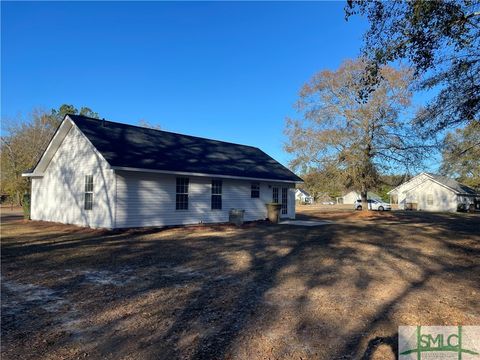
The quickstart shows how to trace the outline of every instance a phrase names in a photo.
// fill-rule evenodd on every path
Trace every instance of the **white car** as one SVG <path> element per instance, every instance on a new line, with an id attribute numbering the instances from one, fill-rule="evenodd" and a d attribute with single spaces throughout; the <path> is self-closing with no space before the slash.
<path id="1" fill-rule="evenodd" d="M 367 202 L 368 204 L 368 209 L 373 210 L 383 211 L 386 210 L 391 210 L 391 205 L 380 200 L 369 199 Z M 361 200 L 357 200 L 354 204 L 354 209 L 357 210 L 362 210 L 362 202 Z"/>

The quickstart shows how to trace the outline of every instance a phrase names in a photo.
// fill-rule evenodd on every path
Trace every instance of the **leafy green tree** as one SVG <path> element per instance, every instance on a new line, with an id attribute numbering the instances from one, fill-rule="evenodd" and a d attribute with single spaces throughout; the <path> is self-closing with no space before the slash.
<path id="1" fill-rule="evenodd" d="M 401 175 L 397 174 L 385 175 L 385 174 L 380 176 L 379 183 L 375 191 L 379 195 L 380 195 L 383 200 L 388 202 L 390 199 L 388 192 L 394 188 L 409 180 L 412 177 L 408 174 L 403 174 Z"/>
<path id="2" fill-rule="evenodd" d="M 369 59 L 368 71 L 364 77 L 365 88 L 360 92 L 363 97 L 368 97 L 369 93 L 375 89 L 381 78 L 379 70 L 383 65 L 405 59 L 414 68 L 417 90 L 436 90 L 436 96 L 416 115 L 416 122 L 427 136 L 447 127 L 479 121 L 480 99 L 480 0 L 453 0 L 437 1 L 423 0 L 403 1 L 395 0 L 386 2 L 374 1 L 348 0 L 345 8 L 346 18 L 358 14 L 366 16 L 369 22 L 369 28 L 364 37 L 363 55 Z"/>
<path id="3" fill-rule="evenodd" d="M 456 178 L 461 182 L 480 190 L 480 123 L 471 123 L 464 128 L 456 130 L 448 134 L 445 138 L 445 144 L 442 156 L 441 172 L 445 175 L 451 176 Z"/>
<path id="4" fill-rule="evenodd" d="M 358 93 L 364 88 L 363 77 L 368 63 L 363 59 L 345 61 L 336 71 L 324 70 L 314 75 L 310 81 L 302 87 L 297 107 L 302 117 L 297 120 L 287 119 L 286 134 L 289 140 L 285 150 L 294 155 L 291 165 L 295 168 L 315 168 L 320 167 L 335 168 L 342 173 L 345 187 L 355 189 L 361 193 L 362 201 L 367 202 L 367 192 L 375 188 L 379 182 L 379 173 L 399 167 L 407 168 L 412 165 L 419 165 L 422 153 L 418 138 L 410 127 L 407 121 L 402 120 L 401 114 L 410 104 L 411 94 L 409 90 L 411 72 L 406 68 L 398 70 L 388 66 L 380 68 L 381 78 L 375 89 L 365 101 L 359 101 Z"/>
<path id="5" fill-rule="evenodd" d="M 68 104 L 63 104 L 57 109 L 52 109 L 48 116 L 54 124 L 59 125 L 64 118 L 68 114 L 81 115 L 93 118 L 100 118 L 98 114 L 87 107 L 81 107 L 79 111 L 75 106 Z"/>

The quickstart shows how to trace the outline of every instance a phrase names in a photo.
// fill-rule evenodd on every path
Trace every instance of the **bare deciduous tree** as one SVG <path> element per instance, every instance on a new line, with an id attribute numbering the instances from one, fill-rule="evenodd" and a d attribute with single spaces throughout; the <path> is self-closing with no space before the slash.
<path id="1" fill-rule="evenodd" d="M 161 130 L 161 126 L 157 124 L 153 124 L 148 121 L 144 119 L 140 119 L 138 122 L 138 126 L 148 128 L 157 130 Z"/>
<path id="2" fill-rule="evenodd" d="M 395 69 L 387 65 L 380 69 L 381 79 L 376 87 L 365 100 L 358 97 L 364 85 L 364 74 L 368 65 L 364 59 L 345 61 L 336 71 L 324 70 L 314 75 L 310 81 L 302 87 L 297 107 L 302 119 L 287 119 L 286 134 L 289 140 L 285 149 L 295 156 L 291 164 L 294 168 L 337 167 L 343 176 L 344 185 L 359 191 L 366 210 L 367 191 L 377 186 L 380 172 L 395 171 L 418 166 L 421 156 L 418 138 L 407 120 L 403 120 L 402 115 L 411 103 L 411 93 L 409 87 L 413 74 L 408 68 Z"/>

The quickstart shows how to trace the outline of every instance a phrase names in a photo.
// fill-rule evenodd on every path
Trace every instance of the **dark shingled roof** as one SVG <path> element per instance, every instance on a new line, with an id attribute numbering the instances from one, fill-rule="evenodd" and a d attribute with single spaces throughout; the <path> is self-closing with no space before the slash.
<path id="1" fill-rule="evenodd" d="M 477 192 L 472 188 L 466 185 L 460 183 L 455 180 L 448 177 L 436 174 L 428 173 L 426 174 L 430 176 L 433 178 L 433 179 L 442 184 L 450 188 L 456 192 L 458 194 L 477 195 Z"/>
<path id="2" fill-rule="evenodd" d="M 225 142 L 130 125 L 76 115 L 68 115 L 107 161 L 111 166 L 194 173 L 290 181 L 303 181 L 299 177 L 258 148 L 249 146 Z"/>

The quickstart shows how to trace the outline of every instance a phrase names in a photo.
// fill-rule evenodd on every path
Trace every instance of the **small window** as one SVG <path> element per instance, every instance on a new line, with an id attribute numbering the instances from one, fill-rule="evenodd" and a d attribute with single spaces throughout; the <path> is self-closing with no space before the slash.
<path id="1" fill-rule="evenodd" d="M 427 194 L 427 205 L 433 205 L 433 195 L 431 194 Z"/>
<path id="2" fill-rule="evenodd" d="M 176 210 L 188 210 L 188 196 L 189 178 L 180 177 L 182 178 L 176 178 Z"/>
<path id="3" fill-rule="evenodd" d="M 221 210 L 222 208 L 222 180 L 212 180 L 211 195 L 211 209 L 214 210 Z"/>
<path id="4" fill-rule="evenodd" d="M 93 204 L 93 175 L 86 175 L 85 178 L 85 182 L 84 203 L 84 209 L 87 210 L 92 210 Z"/>
<path id="5" fill-rule="evenodd" d="M 260 187 L 259 183 L 258 183 L 254 182 L 256 183 L 251 183 L 251 198 L 259 198 L 260 194 Z"/>

